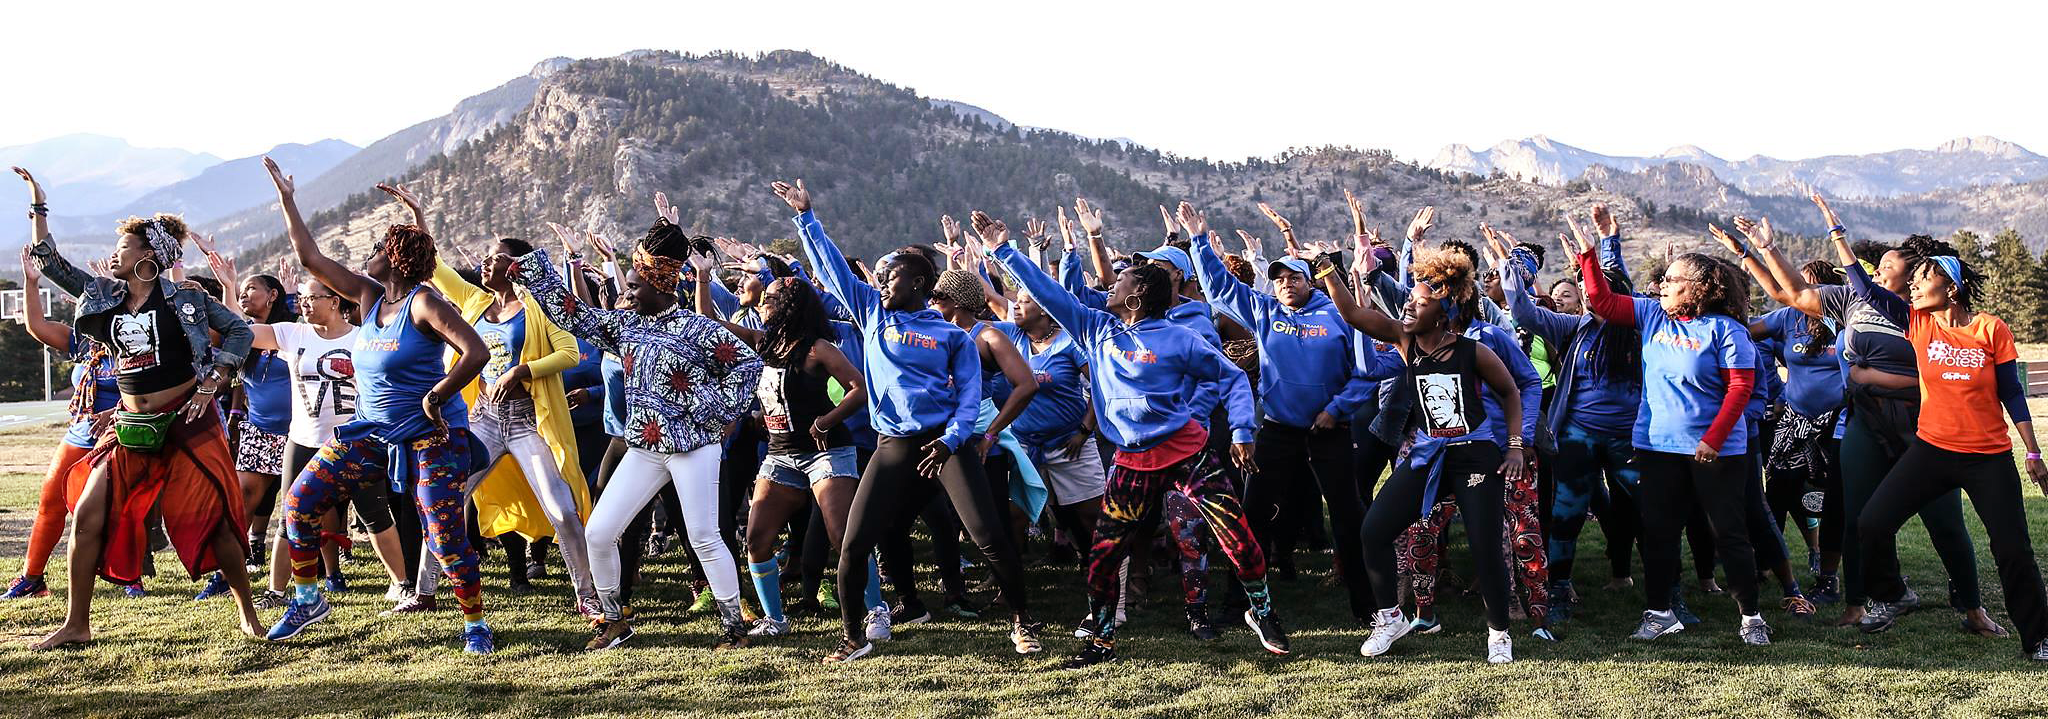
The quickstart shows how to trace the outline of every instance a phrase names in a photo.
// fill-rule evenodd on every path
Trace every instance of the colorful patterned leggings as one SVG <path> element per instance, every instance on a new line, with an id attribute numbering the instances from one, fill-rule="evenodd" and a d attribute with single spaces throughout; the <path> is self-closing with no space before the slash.
<path id="1" fill-rule="evenodd" d="M 1117 598 L 1120 565 L 1137 533 L 1134 528 L 1157 520 L 1157 513 L 1173 504 L 1165 498 L 1170 489 L 1184 494 L 1215 535 L 1218 545 L 1236 568 L 1236 576 L 1243 582 L 1263 581 L 1266 573 L 1265 557 L 1248 524 L 1227 475 L 1212 453 L 1205 450 L 1161 471 L 1141 471 L 1118 465 L 1111 466 L 1103 499 L 1103 511 L 1086 566 L 1091 608 L 1102 622 L 1100 636 L 1106 638 L 1114 632 L 1114 608 Z M 1176 535 L 1199 526 L 1181 520 L 1172 524 Z"/>
<path id="2" fill-rule="evenodd" d="M 425 523 L 426 544 L 441 564 L 468 621 L 481 621 L 483 610 L 478 556 L 468 542 L 463 493 L 466 476 L 468 433 L 453 428 L 446 439 L 413 441 L 413 494 Z M 321 542 L 334 537 L 321 533 L 319 518 L 358 491 L 384 491 L 379 483 L 387 481 L 387 444 L 368 438 L 347 442 L 336 439 L 323 446 L 292 484 L 286 502 L 286 517 L 294 581 L 302 585 L 315 583 Z"/>
<path id="3" fill-rule="evenodd" d="M 1504 506 L 1505 522 L 1503 526 L 1511 580 L 1520 585 L 1528 615 L 1539 626 L 1545 625 L 1549 606 L 1547 561 L 1537 515 L 1537 497 L 1534 472 L 1506 487 Z M 1404 536 L 1404 548 L 1397 556 L 1400 571 L 1411 576 L 1418 615 L 1427 615 L 1433 607 L 1438 573 L 1446 548 L 1440 540 L 1447 529 L 1456 506 L 1455 499 L 1447 499 L 1434 505 L 1429 515 L 1410 526 Z"/>

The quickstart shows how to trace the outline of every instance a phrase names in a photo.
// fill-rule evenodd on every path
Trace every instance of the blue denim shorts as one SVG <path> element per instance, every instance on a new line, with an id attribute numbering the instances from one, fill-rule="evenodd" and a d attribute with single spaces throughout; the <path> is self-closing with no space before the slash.
<path id="1" fill-rule="evenodd" d="M 853 477 L 858 475 L 856 450 L 851 445 L 818 452 L 795 454 L 768 454 L 760 465 L 759 476 L 781 485 L 808 491 L 811 486 L 830 477 Z"/>

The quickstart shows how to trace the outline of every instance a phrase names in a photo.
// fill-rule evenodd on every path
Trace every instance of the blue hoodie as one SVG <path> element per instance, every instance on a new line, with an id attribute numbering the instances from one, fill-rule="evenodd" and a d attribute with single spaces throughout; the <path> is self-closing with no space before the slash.
<path id="1" fill-rule="evenodd" d="M 1260 377 L 1258 392 L 1266 419 L 1296 428 L 1309 428 L 1321 412 L 1346 423 L 1359 406 L 1372 398 L 1376 381 L 1400 374 L 1402 362 L 1373 361 L 1371 371 L 1359 360 L 1379 357 L 1347 322 L 1327 295 L 1312 289 L 1310 299 L 1302 308 L 1289 308 L 1272 296 L 1250 288 L 1229 273 L 1204 236 L 1194 238 L 1197 277 L 1205 294 L 1217 309 L 1254 333 L 1259 347 Z"/>
<path id="2" fill-rule="evenodd" d="M 1200 336 L 1213 348 L 1220 350 L 1223 343 L 1213 321 L 1214 311 L 1207 302 L 1182 297 L 1180 303 L 1168 309 L 1164 318 L 1169 322 L 1186 328 Z M 1087 285 L 1080 266 L 1078 250 L 1068 250 L 1059 267 L 1061 286 L 1066 289 L 1086 307 L 1107 312 L 1106 301 L 1108 294 Z M 1192 392 L 1191 401 L 1197 419 L 1206 428 L 1217 404 L 1222 400 L 1223 388 L 1215 383 L 1197 381 Z"/>
<path id="3" fill-rule="evenodd" d="M 1486 345 L 1504 363 L 1518 388 L 1521 400 L 1522 417 L 1513 431 L 1509 429 L 1506 418 L 1491 386 L 1481 382 L 1484 414 L 1495 442 L 1505 449 L 1510 435 L 1522 436 L 1532 446 L 1535 440 L 1538 420 L 1541 413 L 1541 377 L 1513 334 L 1506 329 L 1481 321 L 1473 321 L 1462 335 Z"/>
<path id="4" fill-rule="evenodd" d="M 1102 434 L 1123 451 L 1142 452 L 1169 438 L 1195 417 L 1193 402 L 1186 389 L 1190 381 L 1216 382 L 1222 386 L 1234 443 L 1251 443 L 1256 427 L 1251 390 L 1245 374 L 1200 336 L 1165 319 L 1148 319 L 1128 325 L 1108 313 L 1087 307 L 1015 249 L 1005 246 L 993 253 L 1085 352 L 1092 370 L 1093 404 Z"/>
<path id="5" fill-rule="evenodd" d="M 846 305 L 863 337 L 863 356 L 869 384 L 869 414 L 874 430 L 884 436 L 908 437 L 943 427 L 942 441 L 955 452 L 973 431 L 982 395 L 980 362 L 974 341 L 934 310 L 899 311 L 883 309 L 879 290 L 860 281 L 811 211 L 804 211 L 794 218 L 803 248 L 828 292 Z"/>

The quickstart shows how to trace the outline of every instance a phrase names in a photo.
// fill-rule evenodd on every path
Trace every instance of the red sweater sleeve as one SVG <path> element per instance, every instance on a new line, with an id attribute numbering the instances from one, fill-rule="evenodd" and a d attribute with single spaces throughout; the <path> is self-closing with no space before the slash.
<path id="1" fill-rule="evenodd" d="M 1755 369 L 1746 368 L 1723 368 L 1723 373 L 1726 384 L 1726 391 L 1720 409 L 1702 438 L 1703 443 L 1719 451 L 1737 421 L 1741 421 L 1752 393 Z"/>
<path id="2" fill-rule="evenodd" d="M 1612 292 L 1606 280 L 1604 272 L 1599 265 L 1596 253 L 1589 252 L 1578 256 L 1578 262 L 1582 275 L 1587 307 L 1603 320 L 1616 325 L 1628 327 L 1635 326 L 1634 304 L 1630 297 Z"/>

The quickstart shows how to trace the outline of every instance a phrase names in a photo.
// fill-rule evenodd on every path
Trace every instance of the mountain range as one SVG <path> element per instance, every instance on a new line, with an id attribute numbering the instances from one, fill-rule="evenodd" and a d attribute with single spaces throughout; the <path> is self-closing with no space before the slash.
<path id="1" fill-rule="evenodd" d="M 400 217 L 372 183 L 401 179 L 426 198 L 432 228 L 446 241 L 476 248 L 505 235 L 552 240 L 543 223 L 551 221 L 624 239 L 645 230 L 652 192 L 666 191 L 693 230 L 766 242 L 790 235 L 786 209 L 764 188 L 769 180 L 804 177 L 821 198 L 821 215 L 851 254 L 870 256 L 906 243 L 937 241 L 937 216 L 986 209 L 1019 226 L 1080 194 L 1110 210 L 1112 243 L 1132 249 L 1163 235 L 1155 207 L 1187 198 L 1203 203 L 1216 227 L 1273 234 L 1255 204 L 1268 201 L 1312 238 L 1340 239 L 1350 233 L 1342 191 L 1356 191 L 1372 223 L 1393 236 L 1421 204 L 1437 205 L 1442 238 L 1469 236 L 1480 221 L 1542 243 L 1559 229 L 1558 214 L 1606 202 L 1621 217 L 1638 260 L 1700 246 L 1703 223 L 1736 214 L 1769 215 L 1794 233 L 1822 231 L 1802 192 L 1815 187 L 1832 197 L 1853 231 L 1886 240 L 1911 232 L 2018 229 L 2041 244 L 2048 227 L 2048 159 L 1992 137 L 1957 140 L 1933 149 L 1789 160 L 1758 157 L 1731 162 L 1689 145 L 1652 157 L 1606 156 L 1537 136 L 1476 151 L 1453 144 L 1428 163 L 1402 163 L 1385 151 L 1326 146 L 1231 163 L 1188 159 L 1122 139 L 1100 140 L 1016 124 L 967 102 L 928 98 L 806 53 L 781 51 L 749 56 L 638 51 L 612 58 L 541 61 L 527 74 L 455 104 L 449 114 L 423 121 L 358 150 L 338 141 L 279 146 L 272 154 L 298 181 L 300 202 L 325 248 L 357 260 L 383 226 Z M 119 214 L 174 210 L 258 263 L 283 253 L 280 223 L 267 180 L 253 157 L 224 162 L 198 153 L 130 148 L 117 139 L 76 136 L 0 151 L 0 160 L 31 166 L 52 190 L 53 224 L 67 245 L 99 242 Z"/>
<path id="2" fill-rule="evenodd" d="M 2048 159 L 2009 142 L 1985 136 L 1955 139 L 1930 150 L 1909 149 L 1862 155 L 1837 155 L 1798 160 L 1782 160 L 1758 155 L 1743 160 L 1727 161 L 1693 145 L 1678 146 L 1654 157 L 1613 156 L 1596 153 L 1539 136 L 1505 141 L 1480 152 L 1459 144 L 1445 146 L 1427 166 L 1447 171 L 1488 175 L 1496 172 L 1555 185 L 1577 179 L 1596 166 L 1632 173 L 1671 164 L 1692 164 L 1711 170 L 1718 179 L 1751 194 L 1803 195 L 1810 189 L 1818 189 L 1831 198 L 1878 199 L 1978 186 L 2024 182 L 2048 177 Z"/>

